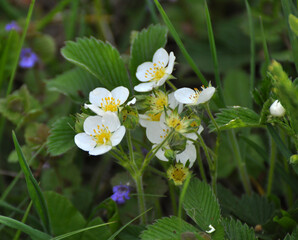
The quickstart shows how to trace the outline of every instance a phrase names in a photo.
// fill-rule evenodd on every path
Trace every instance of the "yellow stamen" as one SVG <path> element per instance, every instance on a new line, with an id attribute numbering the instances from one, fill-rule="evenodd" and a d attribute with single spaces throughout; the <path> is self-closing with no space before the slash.
<path id="1" fill-rule="evenodd" d="M 104 127 L 106 126 L 102 125 L 103 128 L 100 128 L 99 124 L 98 126 L 97 124 L 97 130 L 98 128 L 97 132 L 94 128 L 93 130 L 94 132 L 93 140 L 94 139 L 98 145 L 106 145 L 110 143 L 110 139 L 112 135 L 110 131 L 109 132 L 108 127 Z"/>
<path id="2" fill-rule="evenodd" d="M 183 166 L 184 165 L 179 163 L 174 166 L 172 166 L 167 170 L 167 174 L 169 179 L 174 181 L 175 185 L 182 185 L 189 173 L 189 169 Z"/>
<path id="3" fill-rule="evenodd" d="M 117 112 L 118 108 L 120 104 L 120 100 L 118 99 L 116 100 L 115 98 L 111 97 L 106 97 L 104 100 L 102 97 L 102 101 L 101 106 L 102 110 L 106 111 Z"/>

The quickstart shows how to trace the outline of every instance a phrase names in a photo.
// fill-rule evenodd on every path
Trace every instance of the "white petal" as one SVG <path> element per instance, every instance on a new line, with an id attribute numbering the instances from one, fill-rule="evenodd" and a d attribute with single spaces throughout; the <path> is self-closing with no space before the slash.
<path id="1" fill-rule="evenodd" d="M 204 89 L 203 89 L 198 98 L 198 100 L 196 104 L 199 104 L 204 103 L 210 100 L 214 94 L 215 92 L 215 88 L 213 87 L 208 87 Z"/>
<path id="2" fill-rule="evenodd" d="M 110 112 L 106 112 L 102 117 L 102 124 L 109 129 L 110 132 L 114 132 L 116 130 L 120 127 L 120 121 L 118 117 L 115 113 Z"/>
<path id="3" fill-rule="evenodd" d="M 115 146 L 119 144 L 122 140 L 125 134 L 126 130 L 124 126 L 120 126 L 113 134 L 110 139 L 112 143 L 112 146 Z"/>
<path id="4" fill-rule="evenodd" d="M 153 69 L 154 67 L 153 63 L 151 62 L 144 62 L 144 63 L 138 66 L 136 74 L 137 79 L 141 81 L 142 82 L 146 82 L 152 79 L 153 78 L 151 74 L 149 74 L 146 75 L 147 72 L 148 74 L 147 70 L 150 72 L 151 72 L 150 68 Z"/>
<path id="5" fill-rule="evenodd" d="M 164 75 L 156 84 L 158 87 L 163 85 L 168 78 L 169 76 L 169 74 L 164 74 Z"/>
<path id="6" fill-rule="evenodd" d="M 164 161 L 168 161 L 168 159 L 164 156 L 165 152 L 161 147 L 156 153 L 155 156 L 160 160 Z M 155 147 L 158 145 L 154 145 Z"/>
<path id="7" fill-rule="evenodd" d="M 102 123 L 102 117 L 100 116 L 90 116 L 86 118 L 83 125 L 84 131 L 85 131 L 87 135 L 88 134 L 94 135 L 94 130 L 98 130 L 97 129 L 98 124 L 100 127 Z"/>
<path id="8" fill-rule="evenodd" d="M 160 143 L 164 140 L 164 136 L 165 138 L 167 132 L 166 131 L 168 129 L 161 128 L 160 122 L 150 122 L 152 123 L 148 123 L 146 130 L 146 135 L 149 141 L 153 143 L 158 144 Z M 164 129 L 165 131 L 163 131 Z"/>
<path id="9" fill-rule="evenodd" d="M 153 59 L 153 63 L 155 63 L 159 66 L 163 66 L 163 67 L 167 66 L 169 60 L 169 56 L 167 52 L 164 48 L 161 48 L 157 50 L 154 54 Z"/>
<path id="10" fill-rule="evenodd" d="M 141 126 L 146 128 L 151 121 L 151 119 L 148 115 L 144 114 L 139 114 L 139 122 Z"/>
<path id="11" fill-rule="evenodd" d="M 113 89 L 111 93 L 113 98 L 120 100 L 120 105 L 122 105 L 127 99 L 129 95 L 129 90 L 125 87 L 121 86 L 119 87 L 118 87 L 114 89 Z M 117 103 L 117 100 L 116 101 Z"/>
<path id="12" fill-rule="evenodd" d="M 101 155 L 111 150 L 112 148 L 112 146 L 108 145 L 102 145 L 95 147 L 93 150 L 89 151 L 89 154 L 92 155 Z"/>
<path id="13" fill-rule="evenodd" d="M 134 97 L 131 101 L 127 102 L 127 105 L 134 105 L 136 102 L 136 98 Z"/>
<path id="14" fill-rule="evenodd" d="M 197 133 L 200 134 L 201 134 L 204 129 L 202 125 L 200 125 L 198 130 Z"/>
<path id="15" fill-rule="evenodd" d="M 85 151 L 89 151 L 93 149 L 96 145 L 96 142 L 94 141 L 92 136 L 88 135 L 85 133 L 78 133 L 80 134 L 76 134 L 74 140 L 76 145 L 81 149 Z"/>
<path id="16" fill-rule="evenodd" d="M 91 104 L 84 104 L 84 107 L 87 108 L 88 108 L 98 115 L 101 116 L 105 113 L 101 108 L 95 105 Z"/>
<path id="17" fill-rule="evenodd" d="M 194 133 L 189 133 L 185 134 L 185 138 L 186 137 L 189 139 L 196 140 L 197 138 L 197 137 L 196 133 L 192 132 Z"/>
<path id="18" fill-rule="evenodd" d="M 111 95 L 110 91 L 104 88 L 97 88 L 92 91 L 91 91 L 89 95 L 89 99 L 90 103 L 94 104 L 92 105 L 100 106 L 103 101 L 106 97 L 111 97 Z"/>
<path id="19" fill-rule="evenodd" d="M 185 150 L 183 152 L 176 155 L 176 161 L 179 162 L 180 162 L 185 165 L 188 159 L 190 163 L 189 165 L 189 169 L 190 168 L 192 167 L 194 162 L 195 162 L 197 156 L 196 155 L 196 149 L 194 145 L 192 144 L 187 144 Z"/>
<path id="20" fill-rule="evenodd" d="M 138 92 L 146 92 L 150 91 L 154 88 L 155 84 L 154 82 L 150 82 L 146 83 L 142 83 L 134 87 L 134 90 Z"/>
<path id="21" fill-rule="evenodd" d="M 169 63 L 167 67 L 165 72 L 168 74 L 171 74 L 173 70 L 174 64 L 176 58 L 173 53 L 172 51 L 170 54 L 169 61 Z"/>
<path id="22" fill-rule="evenodd" d="M 176 90 L 174 94 L 175 97 L 178 102 L 185 104 L 192 104 L 194 103 L 192 99 L 191 100 L 191 96 L 195 94 L 195 91 L 193 89 L 189 88 L 181 88 L 177 90 Z"/>

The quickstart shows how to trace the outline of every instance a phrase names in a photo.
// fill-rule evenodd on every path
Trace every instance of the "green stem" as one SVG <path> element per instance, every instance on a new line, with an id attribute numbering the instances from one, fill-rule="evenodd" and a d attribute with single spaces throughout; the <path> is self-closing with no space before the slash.
<path id="1" fill-rule="evenodd" d="M 135 161 L 133 148 L 132 143 L 131 134 L 130 130 L 127 130 L 126 134 L 128 147 L 129 149 L 129 153 L 131 162 L 136 166 L 136 162 Z"/>
<path id="2" fill-rule="evenodd" d="M 209 106 L 209 102 L 208 102 L 204 104 L 206 110 L 209 117 L 216 129 L 219 134 L 220 129 L 219 131 L 219 127 L 214 118 L 212 114 Z"/>
<path id="3" fill-rule="evenodd" d="M 145 212 L 146 206 L 144 194 L 142 178 L 143 176 L 139 174 L 140 175 L 135 176 L 134 178 L 136 185 L 137 189 L 138 199 L 139 212 L 140 214 L 144 212 Z M 143 214 L 141 217 L 141 224 L 147 224 L 147 218 L 146 214 Z"/>
<path id="4" fill-rule="evenodd" d="M 204 169 L 202 160 L 200 152 L 199 145 L 197 144 L 195 144 L 197 153 L 197 160 L 201 176 L 203 180 L 203 181 L 207 183 L 207 179 L 205 174 L 205 170 Z"/>
<path id="5" fill-rule="evenodd" d="M 250 33 L 250 53 L 251 57 L 250 62 L 250 92 L 253 92 L 254 88 L 255 74 L 255 38 L 253 21 L 251 11 L 251 9 L 247 0 L 245 0 L 246 7 L 248 16 L 249 27 Z M 250 105 L 252 105 L 252 102 L 250 102 Z"/>
<path id="6" fill-rule="evenodd" d="M 178 216 L 181 220 L 182 218 L 182 204 L 184 200 L 186 192 L 190 182 L 191 176 L 191 174 L 189 174 L 186 179 L 181 190 L 179 198 L 178 212 Z"/>
<path id="7" fill-rule="evenodd" d="M 236 133 L 232 130 L 233 131 L 229 131 L 228 134 L 232 148 L 235 158 L 237 167 L 239 172 L 241 181 L 243 186 L 245 190 L 248 195 L 251 195 L 252 191 L 251 186 L 247 172 L 245 163 L 242 159 L 239 147 L 235 134 Z"/>
<path id="8" fill-rule="evenodd" d="M 171 131 L 166 137 L 161 144 L 160 144 L 155 148 L 150 150 L 148 154 L 146 155 L 145 159 L 141 168 L 141 171 L 140 171 L 142 174 L 149 163 L 150 161 L 155 155 L 160 148 L 163 147 L 163 146 L 173 134 L 175 131 L 175 129 L 172 129 Z"/>
<path id="9" fill-rule="evenodd" d="M 224 97 L 223 98 L 222 88 L 220 80 L 220 77 L 218 63 L 216 47 L 214 37 L 211 20 L 209 11 L 208 6 L 206 0 L 205 1 L 205 11 L 206 19 L 208 34 L 209 41 L 212 58 L 214 67 L 216 86 L 217 84 L 220 99 L 223 106 L 225 106 Z"/>
<path id="10" fill-rule="evenodd" d="M 202 147 L 206 157 L 209 167 L 210 174 L 212 179 L 212 188 L 215 195 L 216 195 L 216 177 L 217 179 L 216 166 L 214 162 L 213 162 L 211 158 L 207 147 L 201 135 L 197 134 L 200 144 Z"/>
<path id="11" fill-rule="evenodd" d="M 276 145 L 271 136 L 270 134 L 270 145 L 271 149 L 270 154 L 270 167 L 268 177 L 267 194 L 267 198 L 271 193 L 273 181 L 274 171 L 275 167 L 276 151 Z"/>
<path id="12" fill-rule="evenodd" d="M 177 87 L 169 80 L 167 80 L 166 82 L 175 92 L 177 89 Z"/>
<path id="13" fill-rule="evenodd" d="M 177 203 L 175 191 L 175 187 L 172 182 L 168 181 L 169 190 L 171 201 L 173 213 L 176 217 L 178 213 L 177 208 Z"/>

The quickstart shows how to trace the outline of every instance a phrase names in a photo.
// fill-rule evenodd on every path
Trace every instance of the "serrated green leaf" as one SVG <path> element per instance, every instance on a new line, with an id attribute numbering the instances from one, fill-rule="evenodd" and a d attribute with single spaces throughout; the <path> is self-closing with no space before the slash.
<path id="1" fill-rule="evenodd" d="M 27 225 L 21 222 L 11 218 L 4 216 L 0 215 L 0 223 L 12 228 L 19 230 L 25 233 L 30 236 L 32 240 L 50 240 L 51 238 L 52 237 L 48 235 Z"/>
<path id="2" fill-rule="evenodd" d="M 298 237 L 298 227 L 296 227 L 296 228 L 291 235 L 287 234 L 287 236 L 283 239 L 286 240 L 296 240 Z"/>
<path id="3" fill-rule="evenodd" d="M 216 114 L 216 118 L 215 120 L 219 127 L 219 130 L 224 130 L 236 128 L 251 127 L 259 127 L 259 115 L 252 110 L 248 108 L 237 106 L 232 106 L 234 107 L 223 108 L 225 109 L 220 109 L 220 112 Z M 211 123 L 210 122 L 209 128 L 211 132 L 215 130 L 215 126 Z"/>
<path id="4" fill-rule="evenodd" d="M 45 192 L 44 194 L 48 207 L 49 211 L 49 215 L 51 222 L 53 234 L 57 236 L 83 228 L 86 226 L 86 221 L 79 211 L 77 210 L 67 198 L 54 192 Z M 80 239 L 78 235 L 71 238 L 72 239 Z"/>
<path id="5" fill-rule="evenodd" d="M 194 227 L 178 217 L 173 216 L 169 218 L 166 218 L 158 219 L 154 224 L 147 226 L 147 230 L 144 231 L 140 236 L 142 240 L 153 240 L 151 239 L 160 240 L 180 240 L 181 234 L 187 232 L 189 232 L 196 233 L 200 231 Z"/>
<path id="6" fill-rule="evenodd" d="M 88 98 L 90 92 L 96 88 L 102 86 L 102 85 L 98 78 L 95 77 L 84 69 L 75 68 L 64 73 L 47 82 L 47 86 L 50 90 L 54 90 L 62 93 L 68 96 L 76 102 L 81 103 L 85 102 Z"/>
<path id="7" fill-rule="evenodd" d="M 26 182 L 29 195 L 32 201 L 35 208 L 38 213 L 45 228 L 48 233 L 51 233 L 51 227 L 49 217 L 48 208 L 43 194 L 29 167 L 23 154 L 20 146 L 16 137 L 14 131 L 12 135 L 14 143 L 18 156 L 20 165 L 25 177 Z"/>
<path id="8" fill-rule="evenodd" d="M 47 143 L 49 152 L 52 156 L 56 156 L 64 153 L 69 150 L 75 145 L 74 140 L 75 133 L 73 129 L 72 128 L 75 124 L 73 119 L 70 117 L 65 117 L 58 120 L 52 125 L 48 139 Z"/>
<path id="9" fill-rule="evenodd" d="M 228 220 L 223 221 L 225 229 L 226 234 L 229 240 L 257 240 L 254 233 L 253 229 L 250 229 L 246 224 L 242 225 L 240 221 L 236 221 L 232 219 Z"/>
<path id="10" fill-rule="evenodd" d="M 143 63 L 147 61 L 152 61 L 153 56 L 156 50 L 162 47 L 164 47 L 167 41 L 167 28 L 158 24 L 156 25 L 152 25 L 138 33 L 135 37 L 132 43 L 130 53 L 131 57 L 129 67 L 133 86 L 134 86 L 140 83 L 136 77 L 136 71 L 138 66 Z"/>
<path id="11" fill-rule="evenodd" d="M 273 217 L 275 209 L 274 205 L 268 201 L 265 197 L 262 197 L 256 194 L 254 194 L 251 196 L 245 195 L 239 200 L 237 205 L 234 205 L 234 215 L 238 216 L 238 218 L 239 218 L 248 224 L 254 226 L 258 224 L 263 225 L 266 223 Z"/>
<path id="12" fill-rule="evenodd" d="M 88 71 L 96 77 L 98 78 L 102 85 L 111 90 L 119 86 L 123 86 L 131 89 L 130 83 L 126 69 L 123 61 L 120 56 L 119 52 L 112 46 L 108 43 L 105 43 L 92 37 L 90 38 L 79 38 L 76 42 L 68 41 L 65 46 L 61 51 L 64 58 L 71 62 Z"/>
<path id="13" fill-rule="evenodd" d="M 216 198 L 209 185 L 204 182 L 199 181 L 198 179 L 194 178 L 190 183 L 186 192 L 185 197 L 183 204 L 185 210 L 188 216 L 190 216 L 198 225 L 202 230 L 207 231 L 209 230 L 209 225 L 215 226 L 218 224 L 220 217 L 220 211 L 219 204 Z"/>

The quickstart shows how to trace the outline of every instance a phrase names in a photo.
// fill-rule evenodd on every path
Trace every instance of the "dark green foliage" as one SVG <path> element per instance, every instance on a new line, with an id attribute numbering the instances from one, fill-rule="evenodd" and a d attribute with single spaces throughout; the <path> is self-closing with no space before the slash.
<path id="1" fill-rule="evenodd" d="M 128 76 L 124 63 L 119 53 L 113 46 L 108 43 L 105 43 L 94 38 L 81 38 L 74 42 L 70 41 L 66 43 L 66 45 L 61 51 L 62 55 L 69 61 L 88 71 L 93 75 L 100 81 L 102 85 L 111 90 L 119 86 L 124 86 L 131 90 L 130 82 Z"/>

